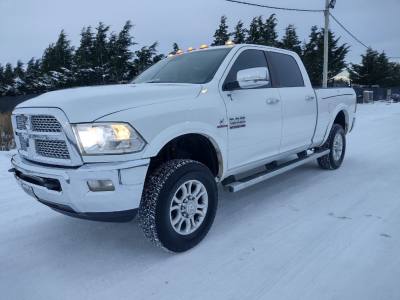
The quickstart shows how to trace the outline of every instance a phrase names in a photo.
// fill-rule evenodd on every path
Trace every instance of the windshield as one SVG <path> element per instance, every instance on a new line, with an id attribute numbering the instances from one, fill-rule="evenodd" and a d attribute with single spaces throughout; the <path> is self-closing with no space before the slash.
<path id="1" fill-rule="evenodd" d="M 203 84 L 210 81 L 214 76 L 220 65 L 231 49 L 232 48 L 220 48 L 201 51 L 196 51 L 170 57 L 162 60 L 151 67 L 138 76 L 132 83 L 182 83 Z"/>

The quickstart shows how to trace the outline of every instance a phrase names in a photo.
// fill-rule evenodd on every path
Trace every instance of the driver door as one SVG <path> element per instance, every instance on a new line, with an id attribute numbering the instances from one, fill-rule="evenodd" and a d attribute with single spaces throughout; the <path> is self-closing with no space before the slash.
<path id="1" fill-rule="evenodd" d="M 278 154 L 281 140 L 282 120 L 282 110 L 279 92 L 277 89 L 272 87 L 269 75 L 269 70 L 265 54 L 262 50 L 254 49 L 247 49 L 239 52 L 231 65 L 223 85 L 222 95 L 226 105 L 228 120 L 228 160 L 228 168 L 233 169 Z M 238 80 L 238 76 L 244 80 L 255 78 L 254 84 L 241 84 Z M 259 77 L 260 70 L 266 70 L 266 77 L 263 82 Z"/>

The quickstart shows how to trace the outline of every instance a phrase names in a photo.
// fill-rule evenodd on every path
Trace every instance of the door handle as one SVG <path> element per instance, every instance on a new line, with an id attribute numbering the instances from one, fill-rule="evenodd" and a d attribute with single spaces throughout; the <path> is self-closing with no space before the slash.
<path id="1" fill-rule="evenodd" d="M 309 95 L 305 97 L 306 102 L 307 101 L 311 101 L 315 99 L 315 98 L 316 97 L 312 96 Z"/>
<path id="2" fill-rule="evenodd" d="M 266 100 L 266 104 L 272 105 L 278 103 L 280 100 L 276 98 L 269 98 Z"/>

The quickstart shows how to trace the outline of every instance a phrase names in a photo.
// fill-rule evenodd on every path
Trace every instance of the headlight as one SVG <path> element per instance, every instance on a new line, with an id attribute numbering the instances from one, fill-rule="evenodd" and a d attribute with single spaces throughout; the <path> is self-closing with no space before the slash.
<path id="1" fill-rule="evenodd" d="M 145 144 L 144 140 L 140 136 L 130 125 L 123 123 L 93 123 L 91 124 L 79 124 L 73 125 L 74 132 L 79 144 L 81 153 L 84 155 L 109 154 L 119 154 L 136 152 L 140 151 L 144 148 Z"/>

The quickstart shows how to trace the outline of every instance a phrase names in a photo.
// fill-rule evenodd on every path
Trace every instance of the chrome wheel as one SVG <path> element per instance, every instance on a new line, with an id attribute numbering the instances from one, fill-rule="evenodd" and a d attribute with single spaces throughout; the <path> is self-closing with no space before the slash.
<path id="1" fill-rule="evenodd" d="M 341 158 L 343 151 L 343 144 L 344 146 L 343 140 L 343 136 L 339 133 L 337 133 L 334 138 L 332 150 L 332 154 L 335 161 L 339 161 Z"/>
<path id="2" fill-rule="evenodd" d="M 207 212 L 208 206 L 208 194 L 204 185 L 199 180 L 190 180 L 183 183 L 176 191 L 172 199 L 170 207 L 170 221 L 172 226 L 177 233 L 181 235 L 187 235 L 192 233 L 198 229 L 203 222 Z"/>

